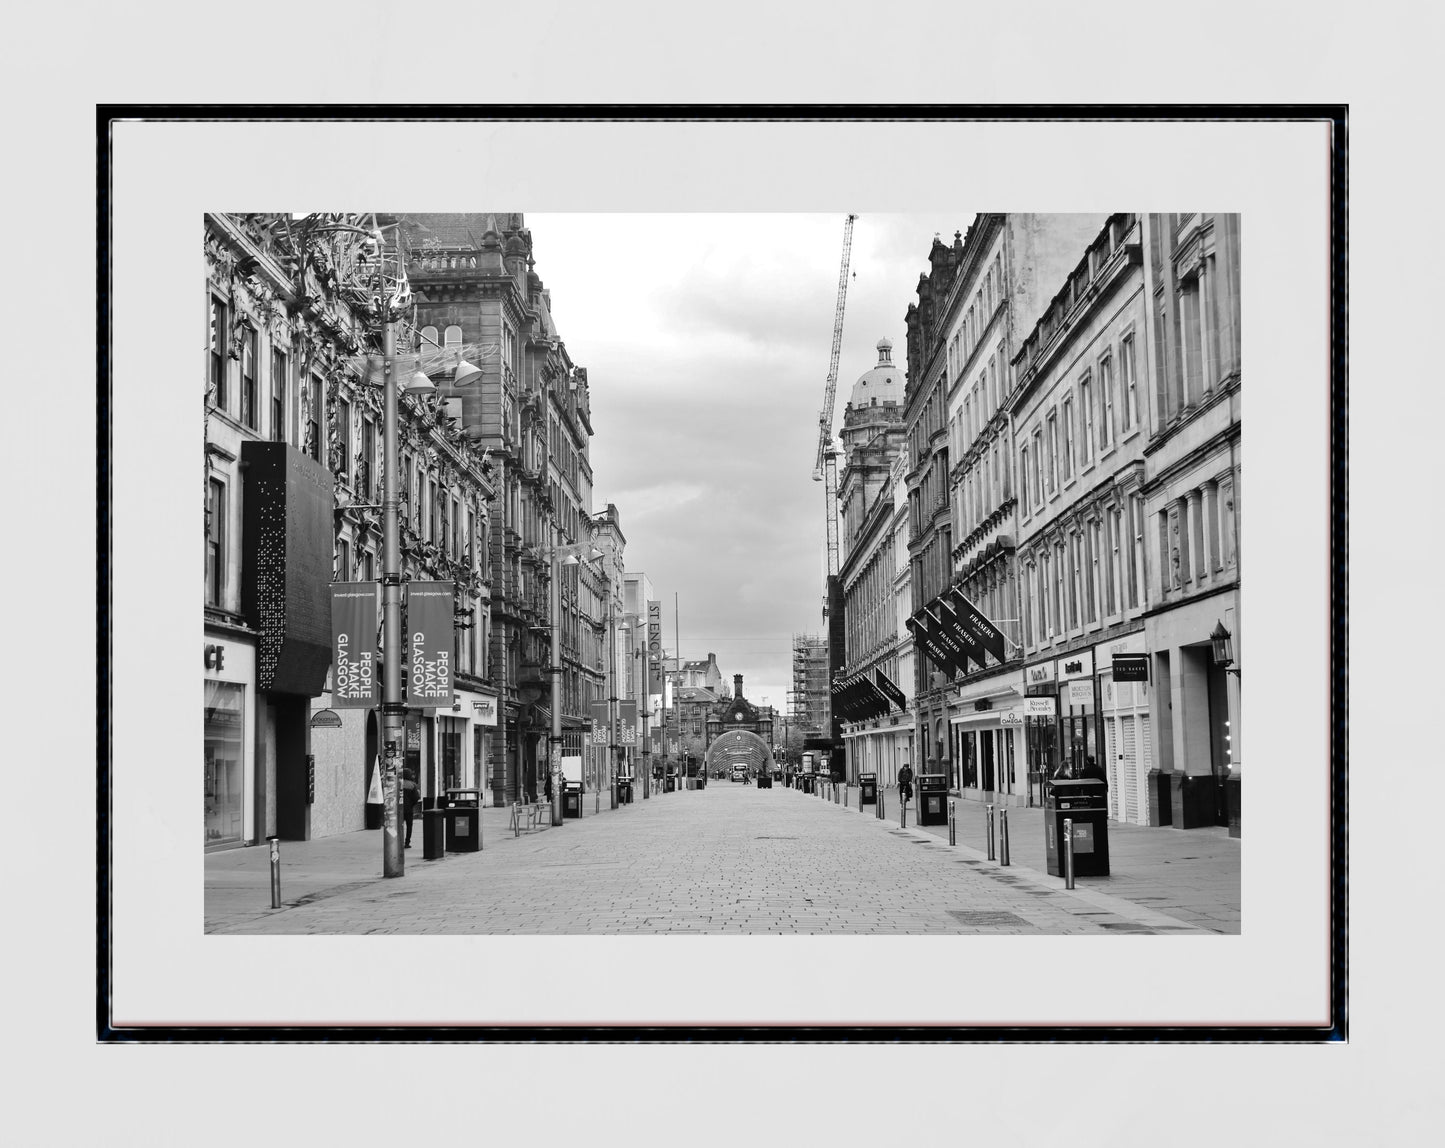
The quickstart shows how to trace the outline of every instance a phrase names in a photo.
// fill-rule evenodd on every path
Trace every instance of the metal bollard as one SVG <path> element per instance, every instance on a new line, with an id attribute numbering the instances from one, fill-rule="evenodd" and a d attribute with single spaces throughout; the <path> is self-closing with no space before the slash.
<path id="1" fill-rule="evenodd" d="M 948 807 L 948 824 L 949 846 L 956 846 L 956 800 L 950 799 Z"/>
<path id="2" fill-rule="evenodd" d="M 512 824 L 514 831 L 514 838 L 519 837 L 520 833 L 521 804 L 520 801 L 513 803 L 512 814 Z"/>
<path id="3" fill-rule="evenodd" d="M 280 876 L 279 837 L 273 836 L 267 838 L 270 845 L 271 908 L 275 909 L 281 907 Z"/>
<path id="4" fill-rule="evenodd" d="M 1067 817 L 1064 821 L 1064 848 L 1065 888 L 1071 890 L 1075 888 L 1075 875 L 1073 829 L 1073 820 Z"/>
<path id="5" fill-rule="evenodd" d="M 594 813 L 600 813 L 600 786 L 595 789 Z"/>
<path id="6" fill-rule="evenodd" d="M 834 788 L 834 804 L 841 804 L 841 795 L 839 791 L 839 788 L 835 783 Z"/>
<path id="7" fill-rule="evenodd" d="M 904 793 L 900 791 L 900 828 L 906 829 L 906 801 Z"/>
<path id="8" fill-rule="evenodd" d="M 1010 866 L 1009 834 L 1008 829 L 1008 812 L 1006 807 L 1002 807 L 999 812 L 1000 822 L 1000 866 Z"/>
<path id="9" fill-rule="evenodd" d="M 885 809 L 884 792 L 881 785 L 877 793 L 877 797 L 875 809 L 875 817 L 881 819 L 885 819 Z"/>
<path id="10" fill-rule="evenodd" d="M 987 855 L 986 859 L 991 861 L 996 859 L 995 850 L 994 825 L 994 803 L 987 803 L 985 807 L 986 819 L 986 833 Z"/>

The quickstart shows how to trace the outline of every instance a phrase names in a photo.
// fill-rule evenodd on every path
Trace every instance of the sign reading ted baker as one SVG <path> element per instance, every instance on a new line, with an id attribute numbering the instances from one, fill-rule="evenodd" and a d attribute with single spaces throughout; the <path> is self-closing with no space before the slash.
<path id="1" fill-rule="evenodd" d="M 451 708 L 453 704 L 454 668 L 452 664 L 454 644 L 454 584 L 450 582 L 413 582 L 408 586 L 406 648 L 408 664 L 407 687 L 407 705 L 418 708 Z"/>
<path id="2" fill-rule="evenodd" d="M 370 708 L 378 704 L 377 645 L 378 585 L 374 582 L 332 583 L 331 588 L 332 645 L 333 667 L 331 708 Z"/>

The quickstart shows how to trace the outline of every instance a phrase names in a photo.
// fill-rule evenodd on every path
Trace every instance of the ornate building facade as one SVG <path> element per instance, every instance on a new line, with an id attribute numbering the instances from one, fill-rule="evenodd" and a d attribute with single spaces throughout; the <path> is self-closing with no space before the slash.
<path id="1" fill-rule="evenodd" d="M 860 772 L 874 773 L 887 784 L 910 756 L 913 737 L 912 719 L 900 681 L 899 624 L 896 605 L 898 564 L 895 549 L 895 466 L 905 434 L 903 419 L 904 374 L 891 359 L 892 343 L 885 338 L 877 344 L 878 363 L 856 380 L 842 419 L 843 464 L 839 482 L 843 556 L 839 576 L 843 596 L 844 634 L 843 678 L 860 683 L 847 703 L 841 721 L 845 777 L 854 785 Z"/>
<path id="2" fill-rule="evenodd" d="M 378 723 L 374 711 L 330 710 L 330 583 L 375 580 L 381 571 L 382 396 L 367 359 L 382 350 L 382 329 L 367 305 L 367 259 L 377 259 L 373 216 L 208 213 L 204 218 L 208 322 L 204 437 L 206 462 L 206 846 L 257 843 L 269 835 L 306 840 L 372 825 Z M 451 715 L 416 709 L 408 715 L 406 755 L 431 795 L 447 785 L 474 784 L 477 761 L 464 752 L 462 727 L 483 720 L 496 699 L 486 685 L 488 615 L 486 547 L 493 487 L 487 462 L 450 421 L 443 399 L 402 397 L 398 401 L 403 579 L 455 583 L 454 644 L 458 706 Z M 397 345 L 412 347 L 416 333 L 402 323 Z"/>
<path id="3" fill-rule="evenodd" d="M 1145 653 L 1144 619 L 1154 601 L 1147 584 L 1143 543 L 1145 450 L 1151 405 L 1147 359 L 1141 354 L 1148 318 L 1141 253 L 1141 222 L 1131 214 L 1110 216 L 1034 326 L 1022 339 L 1013 362 L 1017 382 L 1005 405 L 1017 431 L 1019 601 L 1027 695 L 1053 700 L 1054 717 L 1033 719 L 1027 728 L 1029 769 L 1037 776 L 1082 772 L 1092 758 L 1109 781 L 1110 817 L 1147 824 L 1147 775 L 1151 761 L 1150 689 L 1148 680 L 1114 680 L 1114 657 Z"/>
<path id="4" fill-rule="evenodd" d="M 586 371 L 572 362 L 554 322 L 550 296 L 535 268 L 532 237 L 521 214 L 432 213 L 395 216 L 417 302 L 417 321 L 424 341 L 475 363 L 483 372 L 478 382 L 446 392 L 466 438 L 484 454 L 495 471 L 498 508 L 490 540 L 491 633 L 488 651 L 498 703 L 496 725 L 475 745 L 485 757 L 485 786 L 498 804 L 543 793 L 549 758 L 553 547 L 579 547 L 584 556 L 595 539 L 591 519 L 590 396 Z M 582 754 L 591 701 L 603 692 L 601 601 L 596 594 L 595 579 L 568 565 L 559 588 L 563 756 Z"/>

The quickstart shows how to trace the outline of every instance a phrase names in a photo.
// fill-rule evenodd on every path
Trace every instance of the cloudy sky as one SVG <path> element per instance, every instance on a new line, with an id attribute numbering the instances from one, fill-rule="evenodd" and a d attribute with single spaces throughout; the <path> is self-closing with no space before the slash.
<path id="1" fill-rule="evenodd" d="M 793 633 L 823 633 L 824 493 L 812 475 L 827 374 L 846 216 L 842 214 L 527 214 L 540 276 L 550 293 L 558 328 L 574 361 L 588 369 L 593 415 L 594 511 L 614 502 L 620 513 L 629 570 L 647 573 L 663 606 L 665 645 L 674 646 L 674 593 L 677 597 L 682 655 L 695 660 L 715 652 L 726 681 L 741 672 L 748 699 L 783 707 L 791 681 L 790 643 Z M 836 408 L 839 416 L 857 377 L 876 363 L 879 339 L 893 340 L 895 364 L 906 367 L 904 318 L 936 232 L 947 242 L 972 219 L 972 211 L 946 215 L 859 215 L 854 226 Z"/>

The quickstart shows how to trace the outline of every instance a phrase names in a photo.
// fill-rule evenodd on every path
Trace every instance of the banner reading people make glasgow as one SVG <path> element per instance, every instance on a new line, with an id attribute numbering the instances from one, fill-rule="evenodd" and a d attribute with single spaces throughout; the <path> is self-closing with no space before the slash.
<path id="1" fill-rule="evenodd" d="M 332 646 L 332 708 L 370 708 L 378 704 L 378 584 L 373 582 L 331 584 Z"/>
<path id="2" fill-rule="evenodd" d="M 454 582 L 418 582 L 409 583 L 407 611 L 407 705 L 417 708 L 451 708 L 453 704 L 454 670 L 453 660 L 454 640 Z"/>

